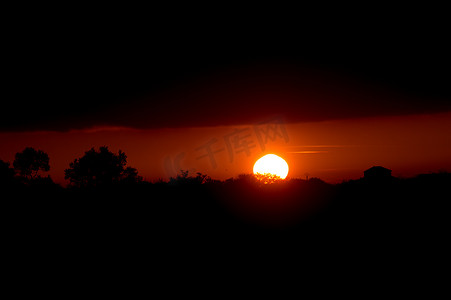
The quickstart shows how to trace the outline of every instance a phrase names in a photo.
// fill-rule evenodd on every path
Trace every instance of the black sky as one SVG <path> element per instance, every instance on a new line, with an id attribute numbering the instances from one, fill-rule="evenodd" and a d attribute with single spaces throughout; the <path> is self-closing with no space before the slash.
<path id="1" fill-rule="evenodd" d="M 414 17 L 390 24 L 379 18 L 364 24 L 360 21 L 322 22 L 296 25 L 296 20 L 288 25 L 257 23 L 235 26 L 195 21 L 174 22 L 137 28 L 127 28 L 106 22 L 84 24 L 79 22 L 62 23 L 41 21 L 18 28 L 7 27 L 4 41 L 3 67 L 2 112 L 0 131 L 42 130 L 65 130 L 107 125 L 146 128 L 224 125 L 251 122 L 262 119 L 273 114 L 283 115 L 288 121 L 295 122 L 367 116 L 449 111 L 451 95 L 449 89 L 451 61 L 449 57 L 451 50 L 447 42 L 446 20 L 431 15 L 428 19 Z"/>

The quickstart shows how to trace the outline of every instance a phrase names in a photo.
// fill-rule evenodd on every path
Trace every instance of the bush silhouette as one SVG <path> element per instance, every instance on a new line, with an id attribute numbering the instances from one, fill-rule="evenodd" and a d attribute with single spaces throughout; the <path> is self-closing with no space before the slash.
<path id="1" fill-rule="evenodd" d="M 193 176 L 189 175 L 189 171 L 187 171 L 181 170 L 180 174 L 178 174 L 175 178 L 173 177 L 170 178 L 169 183 L 171 185 L 190 185 L 194 184 L 194 185 L 207 183 L 212 182 L 212 179 L 208 176 L 199 172 L 196 173 L 196 176 Z"/>
<path id="2" fill-rule="evenodd" d="M 5 184 L 10 182 L 14 180 L 14 178 L 15 172 L 13 168 L 11 168 L 9 163 L 2 160 L 0 160 L 0 184 Z"/>
<path id="3" fill-rule="evenodd" d="M 280 176 L 274 174 L 268 173 L 260 174 L 262 173 L 258 173 L 254 175 L 257 179 L 259 181 L 264 184 L 270 184 L 278 182 L 282 180 Z"/>
<path id="4" fill-rule="evenodd" d="M 38 178 L 40 176 L 39 172 L 46 172 L 50 171 L 49 158 L 48 154 L 40 150 L 36 150 L 31 147 L 27 147 L 21 153 L 16 153 L 14 162 L 13 163 L 14 168 L 19 174 L 21 176 L 29 180 Z"/>
<path id="5" fill-rule="evenodd" d="M 71 185 L 78 187 L 92 187 L 107 186 L 120 183 L 136 183 L 142 181 L 142 179 L 135 168 L 130 167 L 126 167 L 127 161 L 127 157 L 123 151 L 119 150 L 118 154 L 109 151 L 108 147 L 104 146 L 97 151 L 93 147 L 88 151 L 86 151 L 83 157 L 76 159 L 71 163 L 69 168 L 65 170 L 65 179 L 69 179 Z"/>

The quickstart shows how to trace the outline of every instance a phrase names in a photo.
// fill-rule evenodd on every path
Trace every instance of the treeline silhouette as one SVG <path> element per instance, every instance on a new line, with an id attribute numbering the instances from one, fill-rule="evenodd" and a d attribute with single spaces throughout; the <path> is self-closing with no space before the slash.
<path id="1" fill-rule="evenodd" d="M 50 169 L 48 155 L 31 147 L 16 155 L 13 166 L 0 160 L 0 180 L 3 210 L 12 240 L 27 240 L 35 251 L 53 244 L 80 253 L 87 247 L 108 256 L 112 248 L 151 253 L 157 257 L 200 257 L 233 256 L 243 258 L 243 251 L 254 256 L 269 255 L 296 257 L 302 253 L 312 258 L 324 257 L 357 261 L 371 257 L 371 264 L 396 259 L 407 263 L 421 253 L 432 258 L 444 249 L 449 226 L 449 210 L 451 174 L 446 172 L 419 175 L 413 178 L 371 177 L 334 184 L 329 184 L 317 178 L 278 180 L 270 185 L 250 174 L 242 174 L 224 181 L 215 180 L 204 174 L 185 171 L 167 181 L 146 182 L 138 174 L 137 170 L 127 165 L 125 152 L 113 153 L 105 146 L 98 149 L 90 149 L 80 158 L 74 160 L 65 171 L 65 178 L 70 182 L 66 189 L 54 183 L 50 177 L 43 175 Z"/>

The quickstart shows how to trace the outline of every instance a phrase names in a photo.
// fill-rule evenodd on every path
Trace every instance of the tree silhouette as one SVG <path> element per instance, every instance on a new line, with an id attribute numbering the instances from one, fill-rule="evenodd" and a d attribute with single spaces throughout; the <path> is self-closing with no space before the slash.
<path id="1" fill-rule="evenodd" d="M 106 186 L 121 183 L 136 183 L 142 181 L 142 177 L 138 176 L 138 173 L 136 169 L 131 167 L 126 167 L 127 161 L 127 157 L 123 151 L 119 150 L 118 154 L 109 151 L 108 147 L 104 146 L 97 151 L 93 148 L 85 152 L 84 156 L 73 161 L 65 171 L 65 179 L 69 179 L 70 183 L 74 186 L 79 187 L 91 187 Z"/>
<path id="2" fill-rule="evenodd" d="M 16 153 L 14 162 L 13 163 L 14 168 L 19 174 L 21 176 L 27 179 L 35 179 L 40 177 L 39 171 L 43 171 L 46 172 L 50 170 L 49 159 L 48 154 L 40 150 L 36 150 L 31 147 L 26 147 L 22 152 Z"/>

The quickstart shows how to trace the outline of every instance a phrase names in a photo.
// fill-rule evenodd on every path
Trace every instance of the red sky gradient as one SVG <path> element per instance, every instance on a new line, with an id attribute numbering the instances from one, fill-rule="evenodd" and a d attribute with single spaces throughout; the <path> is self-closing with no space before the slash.
<path id="1" fill-rule="evenodd" d="M 51 21 L 53 16 L 24 19 L 5 36 L 2 97 L 0 125 L 0 159 L 13 163 L 14 155 L 27 147 L 40 149 L 50 154 L 50 174 L 55 181 L 64 184 L 64 171 L 74 159 L 93 147 L 107 146 L 113 151 L 123 150 L 127 154 L 129 165 L 136 168 L 146 180 L 168 179 L 181 169 L 208 174 L 211 178 L 224 179 L 251 172 L 254 162 L 264 154 L 274 153 L 286 159 L 290 167 L 289 177 L 305 178 L 306 174 L 332 182 L 361 177 L 364 170 L 376 164 L 392 169 L 395 176 L 406 176 L 443 170 L 451 171 L 451 93 L 449 88 L 451 63 L 446 18 L 438 18 L 435 12 L 428 18 L 423 14 L 405 14 L 406 21 L 399 15 L 391 22 L 377 13 L 372 20 L 369 10 L 362 14 L 364 20 L 347 18 L 321 20 L 302 25 L 297 17 L 291 26 L 273 19 L 234 26 L 228 22 L 192 24 L 194 20 L 168 19 L 141 29 L 118 30 L 103 22 Z M 275 115 L 281 116 L 285 131 L 275 139 L 261 145 L 261 128 L 255 125 Z M 214 165 L 200 147 L 213 141 Z"/>
<path id="2" fill-rule="evenodd" d="M 284 158 L 290 166 L 289 178 L 305 178 L 306 172 L 311 177 L 318 177 L 328 182 L 335 183 L 345 180 L 361 178 L 364 170 L 374 165 L 380 165 L 392 169 L 394 176 L 408 177 L 421 173 L 436 172 L 442 170 L 451 171 L 451 111 L 446 113 L 383 117 L 362 118 L 300 123 L 284 123 L 275 129 L 285 128 L 286 136 L 280 135 L 264 144 L 265 150 L 260 143 L 253 124 L 236 126 L 157 129 L 137 129 L 114 127 L 97 128 L 64 132 L 0 132 L 0 159 L 13 163 L 15 153 L 21 151 L 26 147 L 33 147 L 49 153 L 51 168 L 49 173 L 56 182 L 65 185 L 64 171 L 74 159 L 80 157 L 92 147 L 107 146 L 113 151 L 123 150 L 128 155 L 128 164 L 138 169 L 139 173 L 147 180 L 167 179 L 175 175 L 178 168 L 207 174 L 213 178 L 221 180 L 236 176 L 241 173 L 251 173 L 254 162 L 264 154 L 274 153 Z M 250 147 L 246 154 L 245 148 L 233 148 L 233 130 L 240 130 L 241 146 L 244 139 Z M 208 141 L 216 141 L 212 146 L 212 151 L 221 150 L 214 155 L 216 168 L 212 164 L 203 147 Z M 227 149 L 227 140 L 232 148 Z"/>

